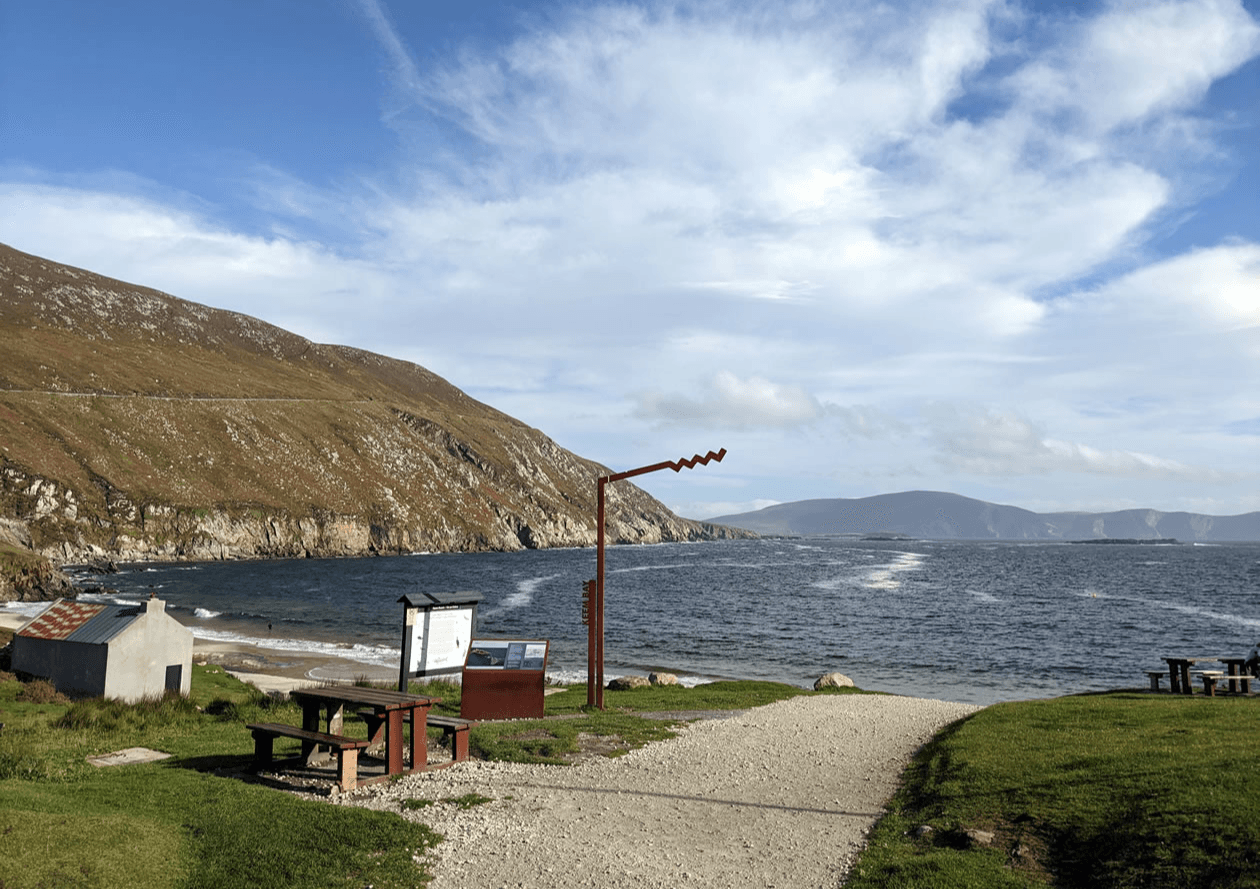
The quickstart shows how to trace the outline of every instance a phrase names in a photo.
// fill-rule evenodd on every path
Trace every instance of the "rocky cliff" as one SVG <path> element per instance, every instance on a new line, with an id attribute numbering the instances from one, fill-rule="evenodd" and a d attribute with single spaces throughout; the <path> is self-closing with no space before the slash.
<path id="1" fill-rule="evenodd" d="M 470 397 L 422 367 L 359 350 L 316 344 L 253 318 L 215 309 L 28 255 L 0 244 L 0 512 L 10 544 L 62 564 L 106 557 L 121 560 L 192 560 L 516 549 L 594 544 L 595 479 L 610 470 L 561 448 L 546 435 Z M 743 535 L 747 533 L 679 518 L 641 490 L 625 482 L 608 488 L 609 541 L 619 543 L 678 541 Z"/>

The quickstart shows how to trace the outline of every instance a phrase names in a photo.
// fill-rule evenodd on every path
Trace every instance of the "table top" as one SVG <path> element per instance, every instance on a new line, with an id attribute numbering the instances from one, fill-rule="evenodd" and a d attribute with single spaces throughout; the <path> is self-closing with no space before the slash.
<path id="1" fill-rule="evenodd" d="M 1201 662 L 1210 661 L 1215 662 L 1221 659 L 1207 656 L 1189 657 L 1164 656 L 1162 659 L 1170 663 L 1184 663 L 1192 665 Z"/>
<path id="2" fill-rule="evenodd" d="M 292 690 L 289 694 L 291 698 L 301 703 L 334 703 L 370 706 L 378 710 L 390 710 L 428 706 L 439 702 L 440 698 L 385 689 L 368 688 L 355 686 L 331 686 Z"/>

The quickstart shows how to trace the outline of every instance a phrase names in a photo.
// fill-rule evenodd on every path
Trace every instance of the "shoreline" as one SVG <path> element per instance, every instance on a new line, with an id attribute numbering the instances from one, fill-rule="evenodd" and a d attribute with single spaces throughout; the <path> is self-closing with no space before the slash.
<path id="1" fill-rule="evenodd" d="M 274 649 L 249 643 L 215 641 L 194 636 L 193 663 L 217 665 L 240 680 L 254 685 L 264 692 L 286 692 L 297 688 L 327 684 L 348 684 L 362 678 L 377 682 L 397 682 L 398 668 L 380 666 L 327 655 L 310 655 Z M 0 611 L 0 629 L 18 630 L 28 621 L 28 617 L 11 612 Z"/>

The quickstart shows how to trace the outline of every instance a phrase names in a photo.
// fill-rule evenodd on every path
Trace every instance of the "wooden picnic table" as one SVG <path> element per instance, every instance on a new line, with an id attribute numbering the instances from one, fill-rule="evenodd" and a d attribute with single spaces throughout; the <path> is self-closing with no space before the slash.
<path id="1" fill-rule="evenodd" d="M 1227 665 L 1227 674 L 1225 678 L 1228 682 L 1229 692 L 1234 693 L 1241 691 L 1246 694 L 1250 694 L 1250 684 L 1252 677 L 1244 666 L 1248 658 L 1242 657 L 1219 657 L 1219 661 Z"/>
<path id="2" fill-rule="evenodd" d="M 386 777 L 426 770 L 427 764 L 427 720 L 429 708 L 441 699 L 434 697 L 390 690 L 352 686 L 335 686 L 299 689 L 289 692 L 290 697 L 301 705 L 303 712 L 303 730 L 320 731 L 321 718 L 327 713 L 327 734 L 341 735 L 344 707 L 371 709 L 376 718 L 385 723 Z M 411 720 L 410 768 L 405 768 L 403 722 Z M 303 755 L 308 758 L 316 745 L 303 741 Z"/>
<path id="3" fill-rule="evenodd" d="M 1189 674 L 1190 667 L 1195 665 L 1199 662 L 1215 662 L 1219 659 L 1213 657 L 1203 656 L 1199 657 L 1163 657 L 1169 667 L 1170 684 L 1172 693 L 1192 694 L 1193 690 Z"/>

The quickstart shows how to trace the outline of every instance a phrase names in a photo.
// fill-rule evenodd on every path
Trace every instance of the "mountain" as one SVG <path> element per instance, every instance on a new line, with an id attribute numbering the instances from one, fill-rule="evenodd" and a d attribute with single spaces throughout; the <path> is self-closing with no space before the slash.
<path id="1" fill-rule="evenodd" d="M 563 449 L 541 432 L 474 399 L 423 367 L 361 350 L 318 344 L 248 316 L 215 309 L 0 246 L 0 569 L 27 570 L 31 553 L 62 563 L 108 558 L 121 560 L 341 556 L 422 551 L 468 551 L 592 545 L 595 541 L 596 479 L 610 470 Z M 624 483 L 608 487 L 608 540 L 618 543 L 692 540 L 747 534 L 679 518 L 640 489 Z"/>
<path id="2" fill-rule="evenodd" d="M 1036 513 L 1013 506 L 1004 506 L 948 493 L 916 491 L 854 499 L 819 499 L 780 504 L 752 512 L 716 517 L 708 521 L 770 535 L 857 534 L 897 533 L 917 538 L 1027 540 L 1173 539 L 1187 541 L 1260 541 L 1260 512 L 1224 517 L 1180 512 L 1166 513 L 1144 508 L 1104 513 Z"/>

